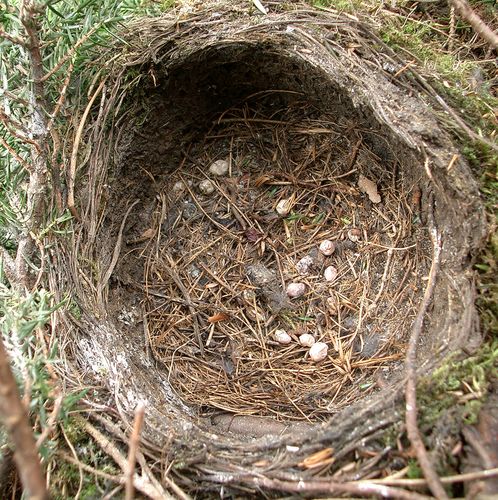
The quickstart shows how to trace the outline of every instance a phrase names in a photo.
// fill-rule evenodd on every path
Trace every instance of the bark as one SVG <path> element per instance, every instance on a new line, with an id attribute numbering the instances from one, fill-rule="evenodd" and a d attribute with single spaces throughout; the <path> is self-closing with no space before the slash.
<path id="1" fill-rule="evenodd" d="M 27 216 L 28 224 L 25 232 L 19 242 L 16 260 L 16 273 L 23 286 L 29 287 L 30 278 L 28 272 L 28 264 L 32 257 L 35 247 L 35 243 L 32 235 L 37 233 L 43 224 L 48 178 L 48 136 L 47 105 L 43 81 L 44 73 L 42 58 L 40 47 L 39 28 L 37 17 L 38 13 L 34 5 L 26 0 L 23 3 L 21 19 L 27 35 L 25 45 L 29 56 L 31 75 L 33 82 L 33 89 L 31 98 L 32 114 L 30 129 L 32 136 L 38 147 L 32 149 L 32 157 L 27 194 Z"/>
<path id="2" fill-rule="evenodd" d="M 41 500 L 48 499 L 45 479 L 39 459 L 33 434 L 26 409 L 22 403 L 15 379 L 11 371 L 7 353 L 0 336 L 0 418 L 6 429 L 9 437 L 15 448 L 14 458 L 25 493 L 31 499 Z"/>

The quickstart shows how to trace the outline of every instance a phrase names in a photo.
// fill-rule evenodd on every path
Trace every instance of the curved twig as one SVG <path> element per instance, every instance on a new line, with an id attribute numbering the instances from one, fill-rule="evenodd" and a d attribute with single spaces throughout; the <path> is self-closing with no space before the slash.
<path id="1" fill-rule="evenodd" d="M 434 496 L 439 499 L 448 499 L 447 495 L 441 482 L 432 465 L 418 428 L 417 421 L 416 376 L 417 348 L 423 325 L 424 318 L 432 298 L 440 262 L 441 250 L 441 236 L 438 232 L 433 219 L 433 194 L 429 201 L 429 219 L 430 233 L 433 244 L 433 258 L 426 289 L 415 320 L 413 324 L 406 357 L 406 365 L 407 379 L 405 391 L 406 407 L 406 421 L 407 433 L 430 489 Z"/>

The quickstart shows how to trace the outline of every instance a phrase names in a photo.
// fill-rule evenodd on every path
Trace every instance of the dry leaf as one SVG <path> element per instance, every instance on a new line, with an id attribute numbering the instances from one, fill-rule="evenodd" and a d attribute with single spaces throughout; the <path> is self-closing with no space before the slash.
<path id="1" fill-rule="evenodd" d="M 329 464 L 333 463 L 335 459 L 332 455 L 335 449 L 332 448 L 326 448 L 306 457 L 302 462 L 301 461 L 298 465 L 307 469 L 309 469 Z"/>
<path id="2" fill-rule="evenodd" d="M 378 192 L 376 183 L 362 175 L 359 175 L 358 186 L 361 191 L 367 194 L 370 200 L 374 203 L 381 203 L 381 198 Z"/>
<path id="3" fill-rule="evenodd" d="M 254 186 L 256 187 L 260 187 L 268 183 L 271 183 L 272 179 L 272 177 L 266 174 L 264 174 L 260 176 L 254 181 Z"/>
<path id="4" fill-rule="evenodd" d="M 229 319 L 229 316 L 227 314 L 221 312 L 214 314 L 215 315 L 209 317 L 208 320 L 210 323 L 214 323 L 227 320 Z"/>

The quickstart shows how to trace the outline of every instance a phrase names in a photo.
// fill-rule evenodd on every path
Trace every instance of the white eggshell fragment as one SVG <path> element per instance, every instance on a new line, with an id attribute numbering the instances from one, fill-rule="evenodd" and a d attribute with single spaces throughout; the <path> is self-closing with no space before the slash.
<path id="1" fill-rule="evenodd" d="M 198 186 L 199 190 L 202 194 L 209 195 L 213 193 L 215 189 L 215 188 L 213 184 L 209 179 L 204 179 L 206 180 L 201 181 Z"/>
<path id="2" fill-rule="evenodd" d="M 314 343 L 315 345 L 315 339 L 313 335 L 309 334 L 302 334 L 301 336 L 300 334 L 299 340 L 300 344 L 304 347 L 309 347 L 313 346 Z"/>
<path id="3" fill-rule="evenodd" d="M 299 274 L 305 275 L 309 273 L 310 269 L 313 265 L 314 263 L 314 259 L 310 255 L 306 255 L 297 262 L 296 266 L 296 270 L 297 270 Z"/>
<path id="4" fill-rule="evenodd" d="M 281 216 L 286 216 L 290 213 L 291 207 L 291 203 L 292 203 L 290 199 L 283 199 L 278 202 L 278 203 L 275 210 Z"/>
<path id="5" fill-rule="evenodd" d="M 326 358 L 328 353 L 328 345 L 322 342 L 318 342 L 314 344 L 310 347 L 309 353 L 310 359 L 315 362 L 321 361 L 322 360 Z"/>
<path id="6" fill-rule="evenodd" d="M 291 298 L 298 298 L 305 294 L 306 290 L 306 285 L 303 283 L 290 283 L 287 287 L 286 291 L 287 295 Z"/>
<path id="7" fill-rule="evenodd" d="M 184 183 L 182 181 L 178 181 L 173 185 L 173 189 L 172 187 L 174 193 L 178 194 L 182 193 L 185 189 L 186 188 Z"/>
<path id="8" fill-rule="evenodd" d="M 275 341 L 283 345 L 289 344 L 292 340 L 290 336 L 285 330 L 281 329 L 277 329 L 274 333 L 274 337 Z"/>
<path id="9" fill-rule="evenodd" d="M 331 314 L 336 314 L 338 311 L 338 302 L 336 298 L 337 297 L 328 297 L 326 300 L 326 304 L 328 309 Z"/>
<path id="10" fill-rule="evenodd" d="M 214 175 L 219 176 L 223 176 L 227 174 L 229 170 L 229 162 L 226 160 L 216 160 L 209 168 L 209 172 Z"/>
<path id="11" fill-rule="evenodd" d="M 338 274 L 338 273 L 337 269 L 333 266 L 328 266 L 324 271 L 324 277 L 327 281 L 332 282 L 337 278 Z"/>
<path id="12" fill-rule="evenodd" d="M 333 254 L 335 250 L 335 245 L 332 241 L 328 240 L 325 240 L 320 243 L 319 249 L 322 254 L 326 256 L 329 256 Z"/>
<path id="13" fill-rule="evenodd" d="M 348 236 L 349 240 L 353 242 L 357 242 L 360 240 L 361 236 L 361 230 L 357 228 L 353 228 L 348 231 Z"/>

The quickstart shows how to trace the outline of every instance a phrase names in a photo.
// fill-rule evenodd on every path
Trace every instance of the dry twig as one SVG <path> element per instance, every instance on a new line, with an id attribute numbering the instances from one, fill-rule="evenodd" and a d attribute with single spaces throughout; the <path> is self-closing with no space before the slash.
<path id="1" fill-rule="evenodd" d="M 14 458 L 23 486 L 28 497 L 32 499 L 41 500 L 48 499 L 45 481 L 33 434 L 26 409 L 22 403 L 15 379 L 10 368 L 9 359 L 0 335 L 0 417 L 15 448 Z"/>
<path id="2" fill-rule="evenodd" d="M 125 500 L 132 500 L 134 487 L 133 479 L 135 468 L 136 456 L 140 441 L 140 435 L 145 413 L 145 406 L 140 402 L 135 411 L 135 416 L 132 433 L 130 437 L 127 467 L 126 474 L 126 481 Z"/>
<path id="3" fill-rule="evenodd" d="M 466 0 L 449 0 L 450 3 L 460 15 L 464 19 L 469 22 L 475 32 L 495 49 L 498 49 L 498 34 L 491 29 L 474 11 Z"/>
<path id="4" fill-rule="evenodd" d="M 416 377 L 417 365 L 417 349 L 423 326 L 424 318 L 431 301 L 439 267 L 441 251 L 441 236 L 438 232 L 433 219 L 433 205 L 434 199 L 431 195 L 428 212 L 431 239 L 433 243 L 433 258 L 428 280 L 423 299 L 419 307 L 417 315 L 413 324 L 406 357 L 406 365 L 407 379 L 405 392 L 406 404 L 406 423 L 408 436 L 415 451 L 424 475 L 433 494 L 438 498 L 444 499 L 448 498 L 439 478 L 435 472 L 420 434 L 417 423 Z"/>

